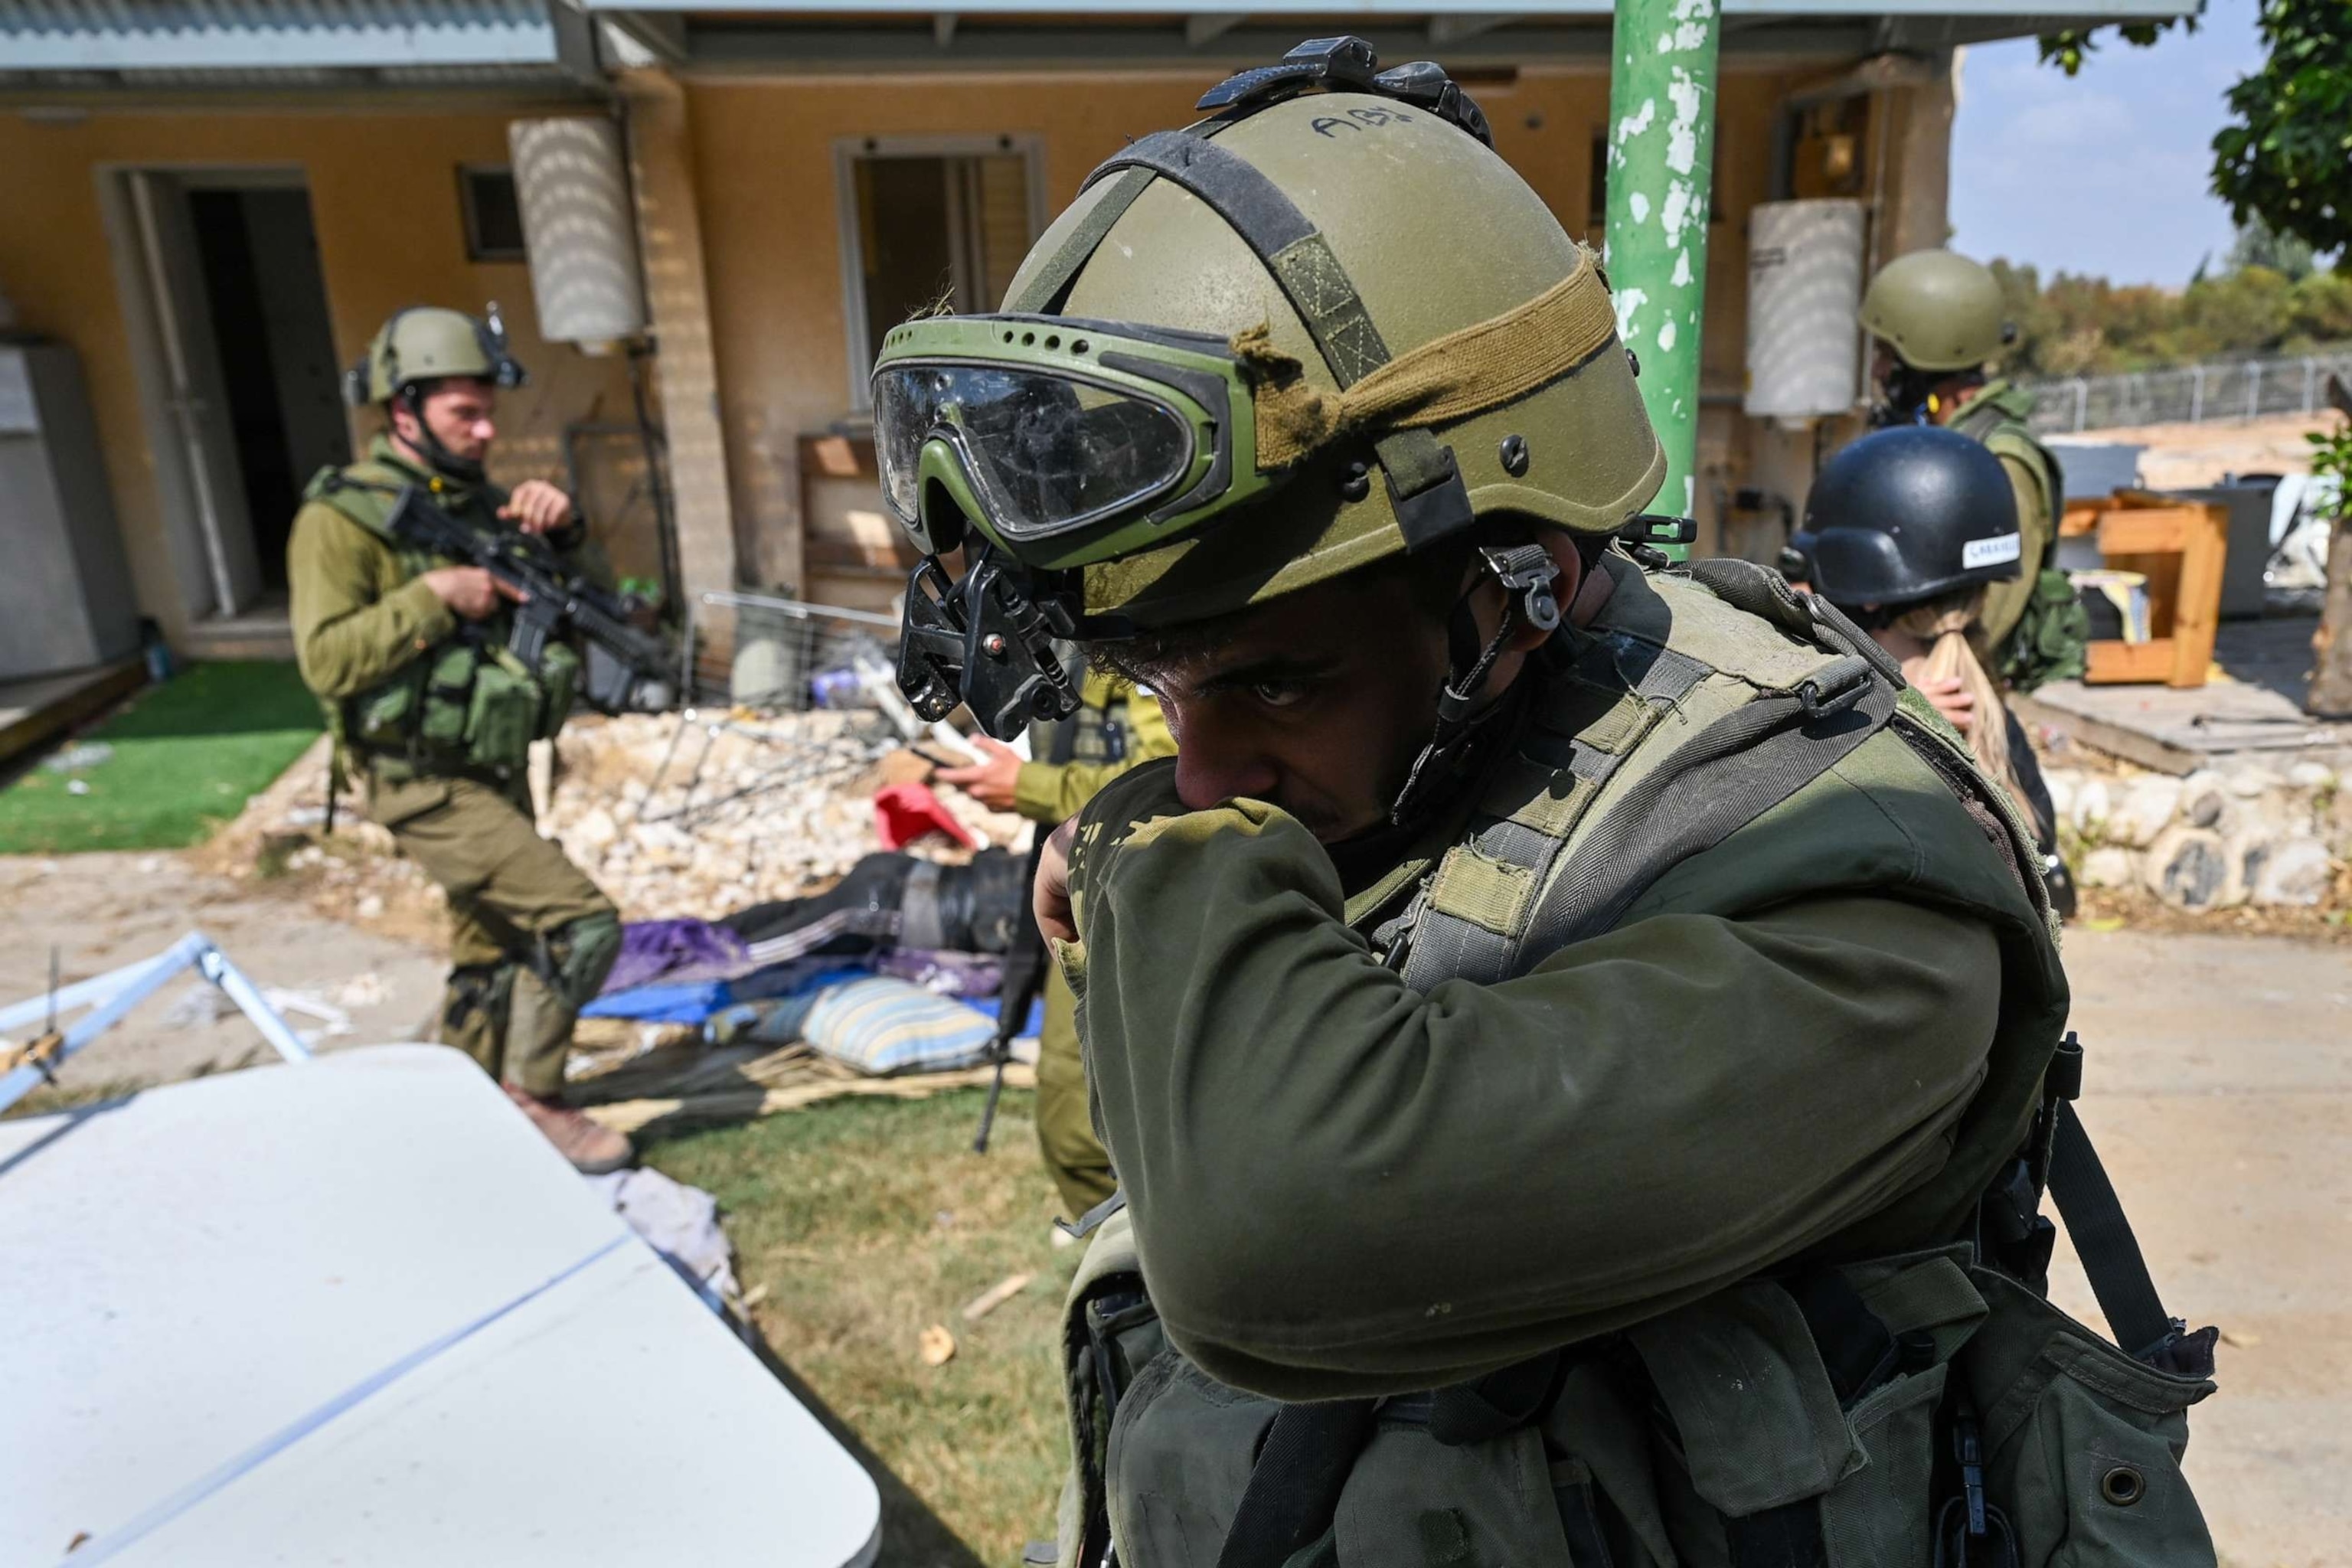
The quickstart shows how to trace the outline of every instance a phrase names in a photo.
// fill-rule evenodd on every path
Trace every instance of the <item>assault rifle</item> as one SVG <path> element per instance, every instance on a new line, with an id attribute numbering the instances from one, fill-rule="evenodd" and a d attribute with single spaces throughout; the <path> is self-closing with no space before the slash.
<path id="1" fill-rule="evenodd" d="M 576 636 L 583 647 L 582 697 L 603 712 L 656 711 L 669 707 L 676 690 L 677 659 L 663 643 L 629 624 L 632 602 L 567 569 L 544 540 L 514 529 L 486 534 L 449 515 L 415 487 L 404 485 L 387 522 L 393 538 L 413 548 L 484 569 L 523 596 L 512 608 L 509 649 L 526 668 L 537 674 L 548 643 Z"/>

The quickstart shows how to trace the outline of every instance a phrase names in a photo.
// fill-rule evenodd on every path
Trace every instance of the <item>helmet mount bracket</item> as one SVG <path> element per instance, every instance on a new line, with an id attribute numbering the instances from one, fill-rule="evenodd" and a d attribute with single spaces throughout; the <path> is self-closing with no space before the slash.
<path id="1" fill-rule="evenodd" d="M 1492 147 L 1492 131 L 1478 104 L 1433 61 L 1416 61 L 1381 71 L 1373 47 L 1360 37 L 1337 37 L 1307 40 L 1292 48 L 1277 64 L 1245 70 L 1225 79 L 1197 101 L 1195 108 L 1236 119 L 1297 94 L 1318 90 L 1352 92 L 1388 98 L 1426 110 Z"/>
<path id="2" fill-rule="evenodd" d="M 961 703 L 969 706 L 985 733 L 1008 742 L 1033 722 L 1059 721 L 1077 710 L 1080 694 L 1055 644 L 1075 631 L 1056 595 L 1045 593 L 1019 563 L 973 539 L 963 576 L 951 579 L 934 554 L 926 556 L 910 579 L 907 594 L 897 685 L 925 721 L 941 721 Z"/>

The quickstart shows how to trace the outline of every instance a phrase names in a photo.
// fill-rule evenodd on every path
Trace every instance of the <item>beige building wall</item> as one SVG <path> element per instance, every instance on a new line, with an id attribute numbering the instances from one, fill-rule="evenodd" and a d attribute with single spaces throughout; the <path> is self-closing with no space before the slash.
<path id="1" fill-rule="evenodd" d="M 391 310 L 425 301 L 477 310 L 490 298 L 500 302 L 516 353 L 532 373 L 531 385 L 503 395 L 493 472 L 508 484 L 526 476 L 562 477 L 562 427 L 572 419 L 627 419 L 631 404 L 622 362 L 593 359 L 539 338 L 527 268 L 522 263 L 472 263 L 467 257 L 457 173 L 459 163 L 506 163 L 508 120 L 549 113 L 546 105 L 457 107 L 426 100 L 413 111 L 370 112 L 203 106 L 165 111 L 94 108 L 85 115 L 0 115 L 0 289 L 16 304 L 20 326 L 72 343 L 81 357 L 142 610 L 181 644 L 188 627 L 175 580 L 126 320 L 101 205 L 101 181 L 123 167 L 299 169 L 308 184 L 339 363 L 351 363 Z M 355 451 L 375 427 L 373 413 L 353 417 Z"/>
<path id="2" fill-rule="evenodd" d="M 835 154 L 839 139 L 939 135 L 1034 138 L 1041 151 L 1046 214 L 1068 203 L 1087 172 L 1129 136 L 1187 121 L 1213 70 L 990 77 L 760 78 L 625 81 L 667 421 L 688 585 L 772 584 L 837 602 L 895 606 L 900 584 L 890 570 L 831 574 L 808 563 L 804 495 L 829 526 L 891 542 L 870 477 L 854 458 L 866 426 L 854 408 Z M 508 120 L 551 111 L 543 104 L 437 99 L 361 110 L 211 105 L 53 117 L 0 111 L 0 283 L 26 327 L 63 338 L 81 353 L 142 607 L 177 642 L 186 631 L 100 192 L 110 171 L 126 166 L 298 168 L 309 185 L 338 355 L 348 363 L 387 313 L 406 302 L 500 303 L 534 384 L 507 397 L 495 467 L 501 479 L 562 474 L 561 430 L 569 420 L 628 417 L 625 367 L 539 340 L 525 266 L 467 260 L 455 174 L 459 163 L 505 162 Z M 1718 500 L 1734 487 L 1759 482 L 1801 504 L 1813 443 L 1764 429 L 1743 416 L 1747 212 L 1770 193 L 1774 116 L 1797 78 L 1735 70 L 1721 82 L 1700 430 L 1702 548 L 1753 546 L 1778 521 L 1720 518 Z M 1592 146 L 1606 126 L 1607 80 L 1600 69 L 1542 67 L 1475 87 L 1503 153 L 1574 234 L 1599 240 Z M 1883 240 L 1897 250 L 1941 237 L 1949 84 L 1894 91 Z M 355 443 L 373 426 L 364 413 L 354 420 Z"/>
<path id="3" fill-rule="evenodd" d="M 854 411 L 834 150 L 840 138 L 942 135 L 1035 137 L 1042 145 L 1047 215 L 1068 204 L 1089 169 L 1136 134 L 1188 121 L 1216 71 L 994 77 L 703 79 L 688 85 L 702 236 L 736 527 L 747 575 L 835 602 L 895 605 L 898 585 L 878 570 L 863 581 L 804 564 L 803 495 L 810 493 L 827 528 L 871 483 L 802 474 L 802 450 L 812 437 L 865 434 Z M 1769 195 L 1773 115 L 1789 82 L 1780 76 L 1732 74 L 1721 85 L 1717 219 L 1711 226 L 1701 450 L 1711 475 L 1727 480 L 1749 445 L 1738 405 L 1744 377 L 1747 209 Z M 1600 68 L 1528 68 L 1509 84 L 1475 84 L 1501 151 L 1572 233 L 1599 241 L 1591 152 L 1606 123 L 1608 80 Z M 1704 480 L 1700 506 L 1712 535 L 1714 505 Z"/>

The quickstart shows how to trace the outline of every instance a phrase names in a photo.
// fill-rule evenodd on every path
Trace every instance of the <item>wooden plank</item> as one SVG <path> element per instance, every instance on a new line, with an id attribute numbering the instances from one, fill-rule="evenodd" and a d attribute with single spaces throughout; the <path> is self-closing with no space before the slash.
<path id="1" fill-rule="evenodd" d="M 2219 608 L 2227 552 L 2228 512 L 2222 506 L 2211 503 L 2186 510 L 2195 514 L 2187 521 L 2171 634 L 2176 647 L 2168 682 L 2176 689 L 2200 688 L 2206 683 L 2219 626 Z"/>
<path id="2" fill-rule="evenodd" d="M 2141 510 L 2109 510 L 2101 514 L 2098 523 L 2098 544 L 2103 556 L 2177 552 L 2182 551 L 2192 530 L 2201 520 L 2198 515 L 2203 509 L 2195 506 Z"/>
<path id="3" fill-rule="evenodd" d="M 2091 533 L 2095 531 L 2105 503 L 2098 500 L 2077 500 L 2067 503 L 2061 516 L 2058 531 L 2062 537 L 2074 537 Z"/>
<path id="4" fill-rule="evenodd" d="M 2172 639 L 2160 637 L 2137 645 L 2116 640 L 2096 640 L 2087 645 L 2087 668 L 2084 679 L 2086 684 L 2168 683 L 2175 666 L 2176 654 Z"/>
<path id="5" fill-rule="evenodd" d="M 2182 777 L 2210 763 L 2210 756 L 2176 745 L 2148 731 L 2021 694 L 2011 694 L 2006 700 L 2024 725 L 2058 731 L 2082 745 L 2161 773 Z"/>
<path id="6" fill-rule="evenodd" d="M 984 1087 L 993 1076 L 993 1068 L 981 1067 L 951 1071 L 892 1078 L 816 1079 L 775 1088 L 756 1087 L 582 1106 L 583 1112 L 601 1124 L 631 1134 L 659 1120 L 668 1130 L 745 1121 L 802 1109 L 835 1099 L 862 1097 L 918 1100 L 954 1089 Z M 1005 1068 L 1005 1085 L 1016 1089 L 1034 1089 L 1035 1068 L 1015 1061 Z"/>

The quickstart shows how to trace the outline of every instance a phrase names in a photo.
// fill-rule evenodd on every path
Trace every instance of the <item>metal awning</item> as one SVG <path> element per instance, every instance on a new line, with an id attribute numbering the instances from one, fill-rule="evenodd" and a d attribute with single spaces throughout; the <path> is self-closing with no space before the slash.
<path id="1" fill-rule="evenodd" d="M 1187 6 L 1119 6 L 1085 0 L 962 0 L 962 4 L 841 4 L 839 0 L 577 0 L 646 57 L 694 71 L 1002 70 L 1265 63 L 1305 37 L 1348 32 L 1369 39 L 1385 60 L 1434 56 L 1452 68 L 1479 69 L 1573 62 L 1606 68 L 1612 9 L 1612 0 L 1292 0 L 1272 6 L 1248 0 L 1202 0 Z M 1723 52 L 1731 66 L 1849 60 L 1891 52 L 1922 52 L 2068 28 L 2177 16 L 2195 9 L 2191 0 L 1723 0 Z"/>
<path id="2" fill-rule="evenodd" d="M 142 85 L 160 88 L 484 85 L 593 83 L 598 78 L 588 18 L 566 0 L 0 0 L 0 84 L 73 87 Z"/>

